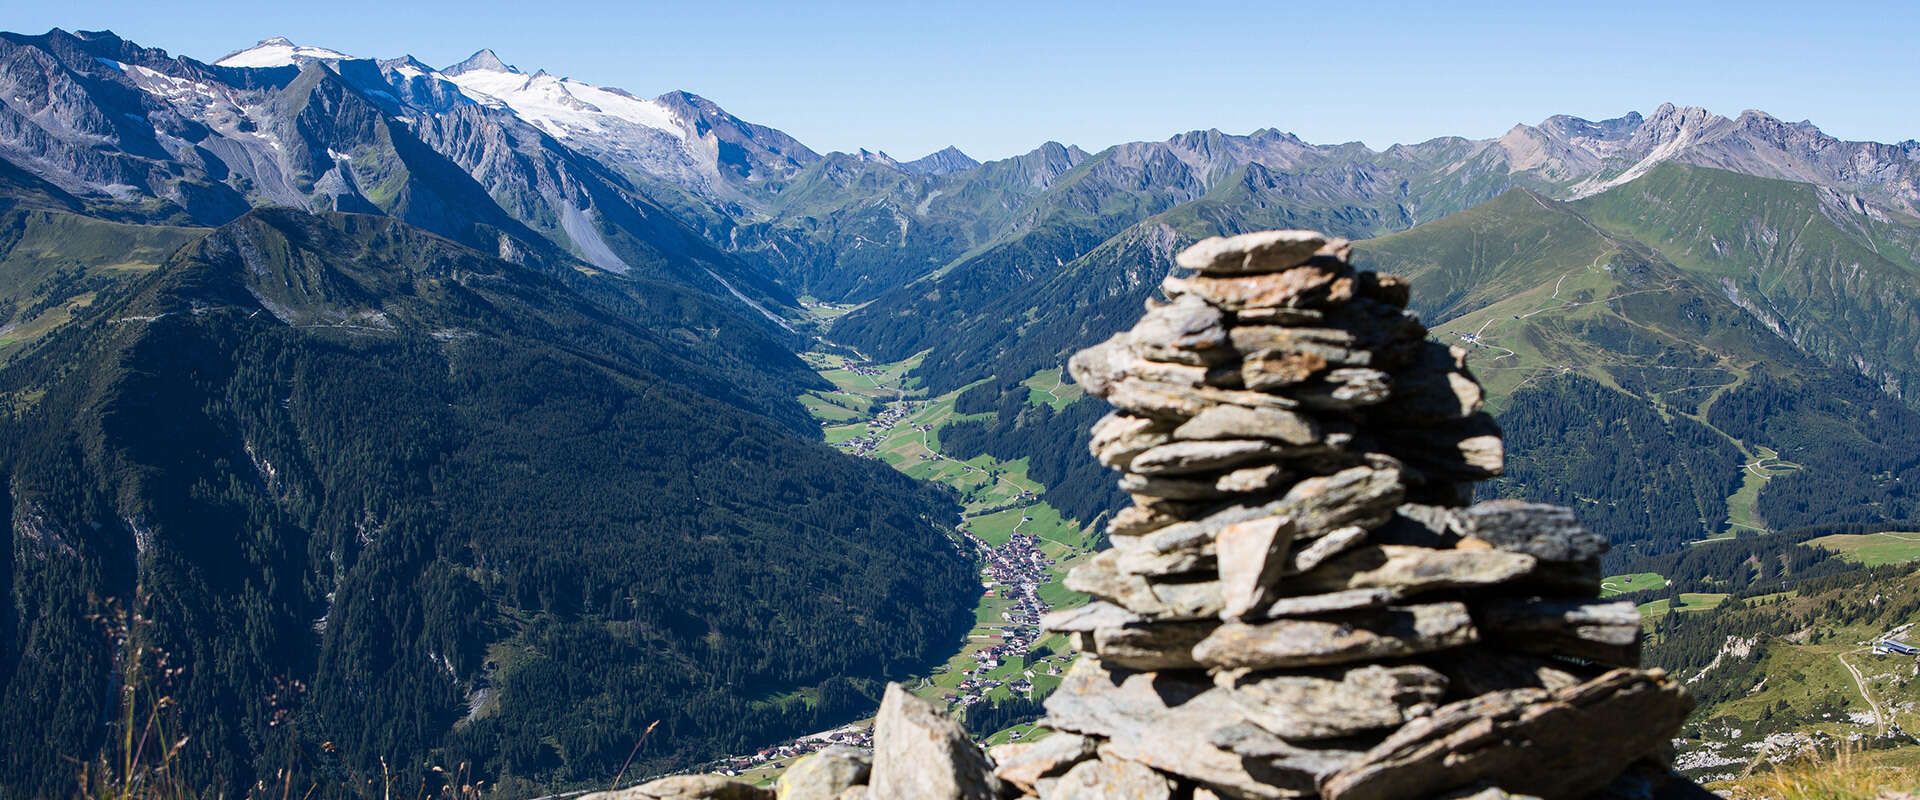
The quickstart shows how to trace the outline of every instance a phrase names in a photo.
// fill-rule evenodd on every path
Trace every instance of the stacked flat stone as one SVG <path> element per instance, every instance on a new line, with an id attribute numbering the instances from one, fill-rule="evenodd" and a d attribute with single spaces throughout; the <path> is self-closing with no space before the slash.
<path id="1" fill-rule="evenodd" d="M 1588 532 L 1568 509 L 1513 501 L 1471 503 L 1473 483 L 1502 473 L 1502 440 L 1460 351 L 1431 341 L 1407 305 L 1406 281 L 1353 268 L 1346 241 L 1306 231 L 1275 231 L 1204 240 L 1177 256 L 1186 273 L 1169 277 L 1137 326 L 1071 358 L 1074 380 L 1117 408 L 1094 426 L 1090 448 L 1134 501 L 1108 523 L 1110 547 L 1070 572 L 1066 585 L 1095 598 L 1084 607 L 1048 615 L 1043 627 L 1070 635 L 1084 655 L 1046 703 L 1052 737 L 992 753 L 1004 783 L 1038 798 L 1131 797 L 1330 798 L 1334 800 L 1387 800 L 1491 791 L 1560 798 L 1641 785 L 1619 776 L 1661 773 L 1660 760 L 1691 704 L 1664 672 L 1639 669 L 1640 619 L 1633 604 L 1597 600 L 1604 538 Z"/>

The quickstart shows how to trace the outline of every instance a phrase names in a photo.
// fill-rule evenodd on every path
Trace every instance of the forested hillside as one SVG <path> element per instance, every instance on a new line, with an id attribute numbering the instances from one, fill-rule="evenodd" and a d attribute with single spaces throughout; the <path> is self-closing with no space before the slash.
<path id="1" fill-rule="evenodd" d="M 483 256 L 386 218 L 261 210 L 191 243 L 147 277 L 80 310 L 79 318 L 0 372 L 7 523 L 17 539 L 0 574 L 0 685 L 7 793 L 59 793 L 100 745 L 126 679 L 140 664 L 140 703 L 165 695 L 167 726 L 193 735 L 179 764 L 197 785 L 239 790 L 291 763 L 303 783 L 371 793 L 391 767 L 413 784 L 428 765 L 467 762 L 477 775 L 563 784 L 615 773 L 651 724 L 660 723 L 631 769 L 652 772 L 824 725 L 869 708 L 879 681 L 941 659 L 968 622 L 973 568 L 943 531 L 951 501 L 880 466 L 843 457 L 795 432 L 797 359 L 680 288 L 569 272 L 544 274 Z M 119 612 L 139 615 L 130 630 L 102 631 Z"/>

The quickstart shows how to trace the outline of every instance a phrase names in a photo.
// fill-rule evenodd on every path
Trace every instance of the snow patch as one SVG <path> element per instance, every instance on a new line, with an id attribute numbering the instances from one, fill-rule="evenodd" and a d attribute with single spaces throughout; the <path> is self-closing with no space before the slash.
<path id="1" fill-rule="evenodd" d="M 353 56 L 325 48 L 298 45 L 283 37 L 275 37 L 260 42 L 252 47 L 231 53 L 215 62 L 217 66 L 252 68 L 288 66 L 306 60 L 351 60 Z"/>
<path id="2" fill-rule="evenodd" d="M 661 131 L 680 139 L 686 139 L 686 130 L 677 116 L 663 104 L 634 97 L 625 93 L 543 73 L 531 75 L 490 69 L 477 69 L 445 76 L 459 87 L 462 93 L 479 102 L 505 105 L 526 121 L 562 140 L 572 135 L 616 133 L 623 128 L 634 126 Z"/>

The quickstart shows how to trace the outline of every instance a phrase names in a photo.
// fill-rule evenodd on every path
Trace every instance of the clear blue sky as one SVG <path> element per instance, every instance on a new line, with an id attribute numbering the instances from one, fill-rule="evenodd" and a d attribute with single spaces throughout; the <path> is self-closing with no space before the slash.
<path id="1" fill-rule="evenodd" d="M 649 96 L 680 88 L 706 96 L 743 118 L 780 128 L 820 151 L 869 147 L 910 159 L 951 143 L 982 159 L 1021 153 L 1050 138 L 1090 149 L 1209 127 L 1239 133 L 1272 126 L 1321 144 L 1359 140 L 1376 147 L 1446 135 L 1487 137 L 1558 112 L 1598 119 L 1671 101 L 1731 114 L 1756 107 L 1788 120 L 1810 119 L 1838 137 L 1890 141 L 1920 138 L 1920 7 L 1907 3 L 1772 2 L 1568 3 L 1226 3 L 1204 0 L 1144 2 L 772 3 L 720 0 L 669 4 L 607 0 L 380 0 L 146 0 L 0 0 L 0 27 L 21 31 L 109 28 L 145 45 L 209 60 L 274 34 L 363 56 L 415 55 L 439 67 L 491 46 L 507 61 Z"/>

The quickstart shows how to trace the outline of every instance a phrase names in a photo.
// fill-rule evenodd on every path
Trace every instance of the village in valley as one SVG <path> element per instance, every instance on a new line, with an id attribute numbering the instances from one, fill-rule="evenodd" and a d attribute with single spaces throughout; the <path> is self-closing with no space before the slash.
<path id="1" fill-rule="evenodd" d="M 1062 582 L 1068 567 L 1093 553 L 1097 525 L 1080 525 L 1039 499 L 1045 487 L 1026 477 L 1024 462 L 1005 462 L 986 454 L 961 461 L 940 451 L 939 431 L 946 423 L 985 416 L 959 414 L 954 407 L 957 392 L 931 399 L 915 388 L 908 374 L 919 359 L 879 365 L 837 352 L 812 352 L 804 357 L 835 389 L 809 391 L 800 400 L 821 423 L 825 441 L 847 453 L 883 461 L 913 478 L 940 483 L 955 490 L 964 510 L 953 526 L 958 541 L 978 554 L 982 592 L 973 627 L 959 653 L 909 685 L 918 695 L 944 703 L 951 714 L 985 705 L 1041 697 L 1059 683 L 1073 656 L 1064 636 L 1043 634 L 1039 621 L 1048 611 L 1083 604 L 1086 598 L 1065 588 Z M 708 771 L 767 782 L 794 759 L 835 744 L 871 746 L 871 719 L 861 721 L 706 765 Z M 1034 403 L 1059 402 L 1078 395 L 1078 388 L 1062 385 L 1056 370 L 1030 379 Z M 1024 725 L 993 733 L 988 742 L 1019 741 L 1031 726 Z"/>

